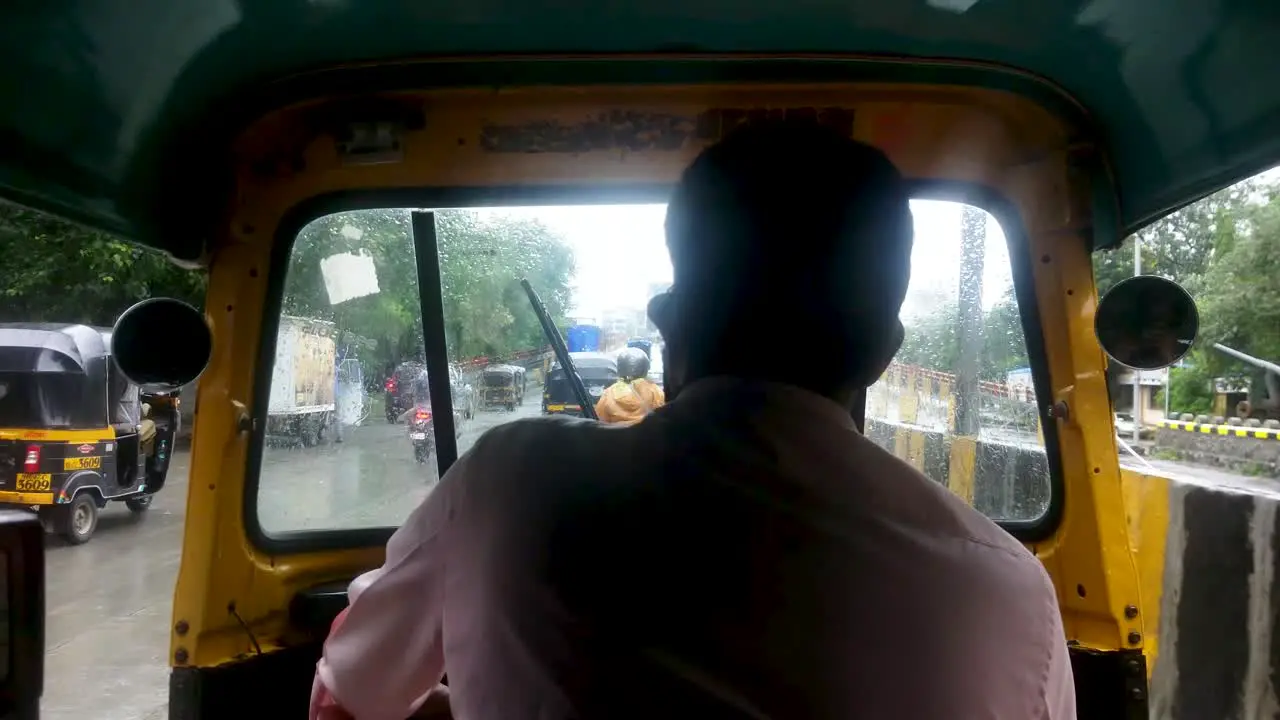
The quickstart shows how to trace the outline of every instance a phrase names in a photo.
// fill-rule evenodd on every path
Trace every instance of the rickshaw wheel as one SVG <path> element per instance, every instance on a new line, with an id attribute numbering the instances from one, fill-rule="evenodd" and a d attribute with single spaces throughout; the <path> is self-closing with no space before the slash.
<path id="1" fill-rule="evenodd" d="M 148 510 L 152 503 L 154 495 L 147 494 L 125 500 L 126 507 L 131 511 L 135 513 L 142 513 Z"/>
<path id="2" fill-rule="evenodd" d="M 88 492 L 81 492 L 75 496 L 69 504 L 61 507 L 55 517 L 55 530 L 69 542 L 76 545 L 83 544 L 89 541 L 95 532 L 98 519 L 98 507 L 95 499 Z"/>

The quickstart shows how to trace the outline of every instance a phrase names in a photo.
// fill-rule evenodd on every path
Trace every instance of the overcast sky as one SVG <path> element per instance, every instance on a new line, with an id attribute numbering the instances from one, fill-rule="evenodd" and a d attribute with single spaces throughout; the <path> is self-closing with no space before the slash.
<path id="1" fill-rule="evenodd" d="M 632 205 L 628 206 L 580 206 L 490 209 L 480 213 L 498 213 L 540 220 L 566 240 L 574 250 L 577 266 L 574 281 L 574 317 L 599 319 L 604 312 L 615 309 L 646 307 L 651 284 L 671 282 L 672 273 L 663 233 L 665 205 Z M 939 201 L 912 201 L 915 226 L 911 283 L 902 313 L 905 319 L 931 314 L 944 302 L 954 302 L 958 294 L 958 282 L 962 204 Z M 982 302 L 989 310 L 1012 284 L 1006 240 L 999 223 L 988 214 Z M 1275 182 L 1280 181 L 1280 168 L 1274 168 L 1255 176 Z"/>
<path id="2" fill-rule="evenodd" d="M 574 317 L 599 319 L 603 312 L 617 308 L 645 308 L 651 284 L 671 282 L 672 272 L 663 234 L 664 205 L 594 206 L 511 208 L 480 211 L 539 220 L 563 237 L 573 248 L 577 265 L 574 282 Z M 953 300 L 957 295 L 962 204 L 936 201 L 912 201 L 915 225 L 911 285 L 903 314 L 908 316 L 932 313 L 945 296 Z M 999 300 L 1012 281 L 1005 238 L 998 223 L 988 215 L 983 295 L 987 308 Z"/>

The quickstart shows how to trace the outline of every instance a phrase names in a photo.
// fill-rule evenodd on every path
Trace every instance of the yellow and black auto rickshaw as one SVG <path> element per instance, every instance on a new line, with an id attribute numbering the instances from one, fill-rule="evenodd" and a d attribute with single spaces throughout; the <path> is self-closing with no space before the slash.
<path id="1" fill-rule="evenodd" d="M 486 410 L 496 407 L 503 407 L 510 411 L 515 410 L 524 400 L 524 369 L 516 366 L 504 365 L 489 365 L 482 371 L 483 397 L 483 406 Z"/>
<path id="2" fill-rule="evenodd" d="M 165 482 L 173 441 L 180 423 L 177 395 L 143 393 L 120 373 L 111 359 L 111 331 L 81 325 L 24 323 L 0 325 L 0 504 L 35 507 L 46 524 L 75 545 L 87 542 L 96 530 L 98 511 L 109 501 L 124 501 L 131 511 L 143 513 Z"/>

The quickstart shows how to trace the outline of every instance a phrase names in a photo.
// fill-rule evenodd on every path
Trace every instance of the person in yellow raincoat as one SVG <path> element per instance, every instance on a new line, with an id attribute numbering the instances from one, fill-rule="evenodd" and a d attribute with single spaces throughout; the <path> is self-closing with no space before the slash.
<path id="1" fill-rule="evenodd" d="M 604 391 L 596 405 L 596 414 L 601 422 L 612 424 L 634 424 L 665 403 L 665 396 L 662 389 L 655 383 L 647 379 L 650 363 L 648 355 L 638 348 L 626 348 L 617 355 L 618 381 Z"/>

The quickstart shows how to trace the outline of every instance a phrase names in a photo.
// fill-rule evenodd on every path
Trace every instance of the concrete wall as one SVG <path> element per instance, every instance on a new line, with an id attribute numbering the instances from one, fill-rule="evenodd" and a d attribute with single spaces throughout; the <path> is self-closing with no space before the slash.
<path id="1" fill-rule="evenodd" d="M 1276 532 L 1276 512 L 1280 493 L 1261 487 L 1255 490 L 1204 484 L 1124 470 L 1122 474 L 1130 534 L 1142 579 L 1143 611 L 1149 645 L 1145 650 L 1155 658 L 1151 668 L 1151 718 L 1280 718 L 1276 689 L 1280 684 L 1280 635 L 1276 631 L 1280 608 L 1273 599 L 1280 599 L 1276 568 L 1280 539 Z"/>
<path id="2" fill-rule="evenodd" d="M 1155 434 L 1155 445 L 1158 453 L 1165 452 L 1178 458 L 1222 467 L 1247 475 L 1280 479 L 1280 429 L 1234 425 L 1171 421 L 1160 422 Z"/>
<path id="3" fill-rule="evenodd" d="M 1121 471 L 1130 542 L 1139 570 L 1151 687 L 1151 718 L 1175 720 L 1280 718 L 1277 690 L 1280 686 L 1280 575 L 1277 571 L 1280 537 L 1276 530 L 1280 484 L 1262 482 L 1228 487 L 1125 470 Z M 1015 516 L 1034 515 L 1047 500 L 1048 486 L 1009 480 L 1037 476 L 1045 470 L 1046 457 L 1043 450 L 946 436 L 899 424 L 868 419 L 867 436 L 992 516 L 1012 509 Z"/>
<path id="4" fill-rule="evenodd" d="M 993 518 L 1024 520 L 1038 518 L 1048 506 L 1050 490 L 1045 452 L 1005 443 L 953 436 L 946 433 L 867 418 L 866 437 L 908 462 L 932 479 L 946 486 L 982 512 Z"/>

